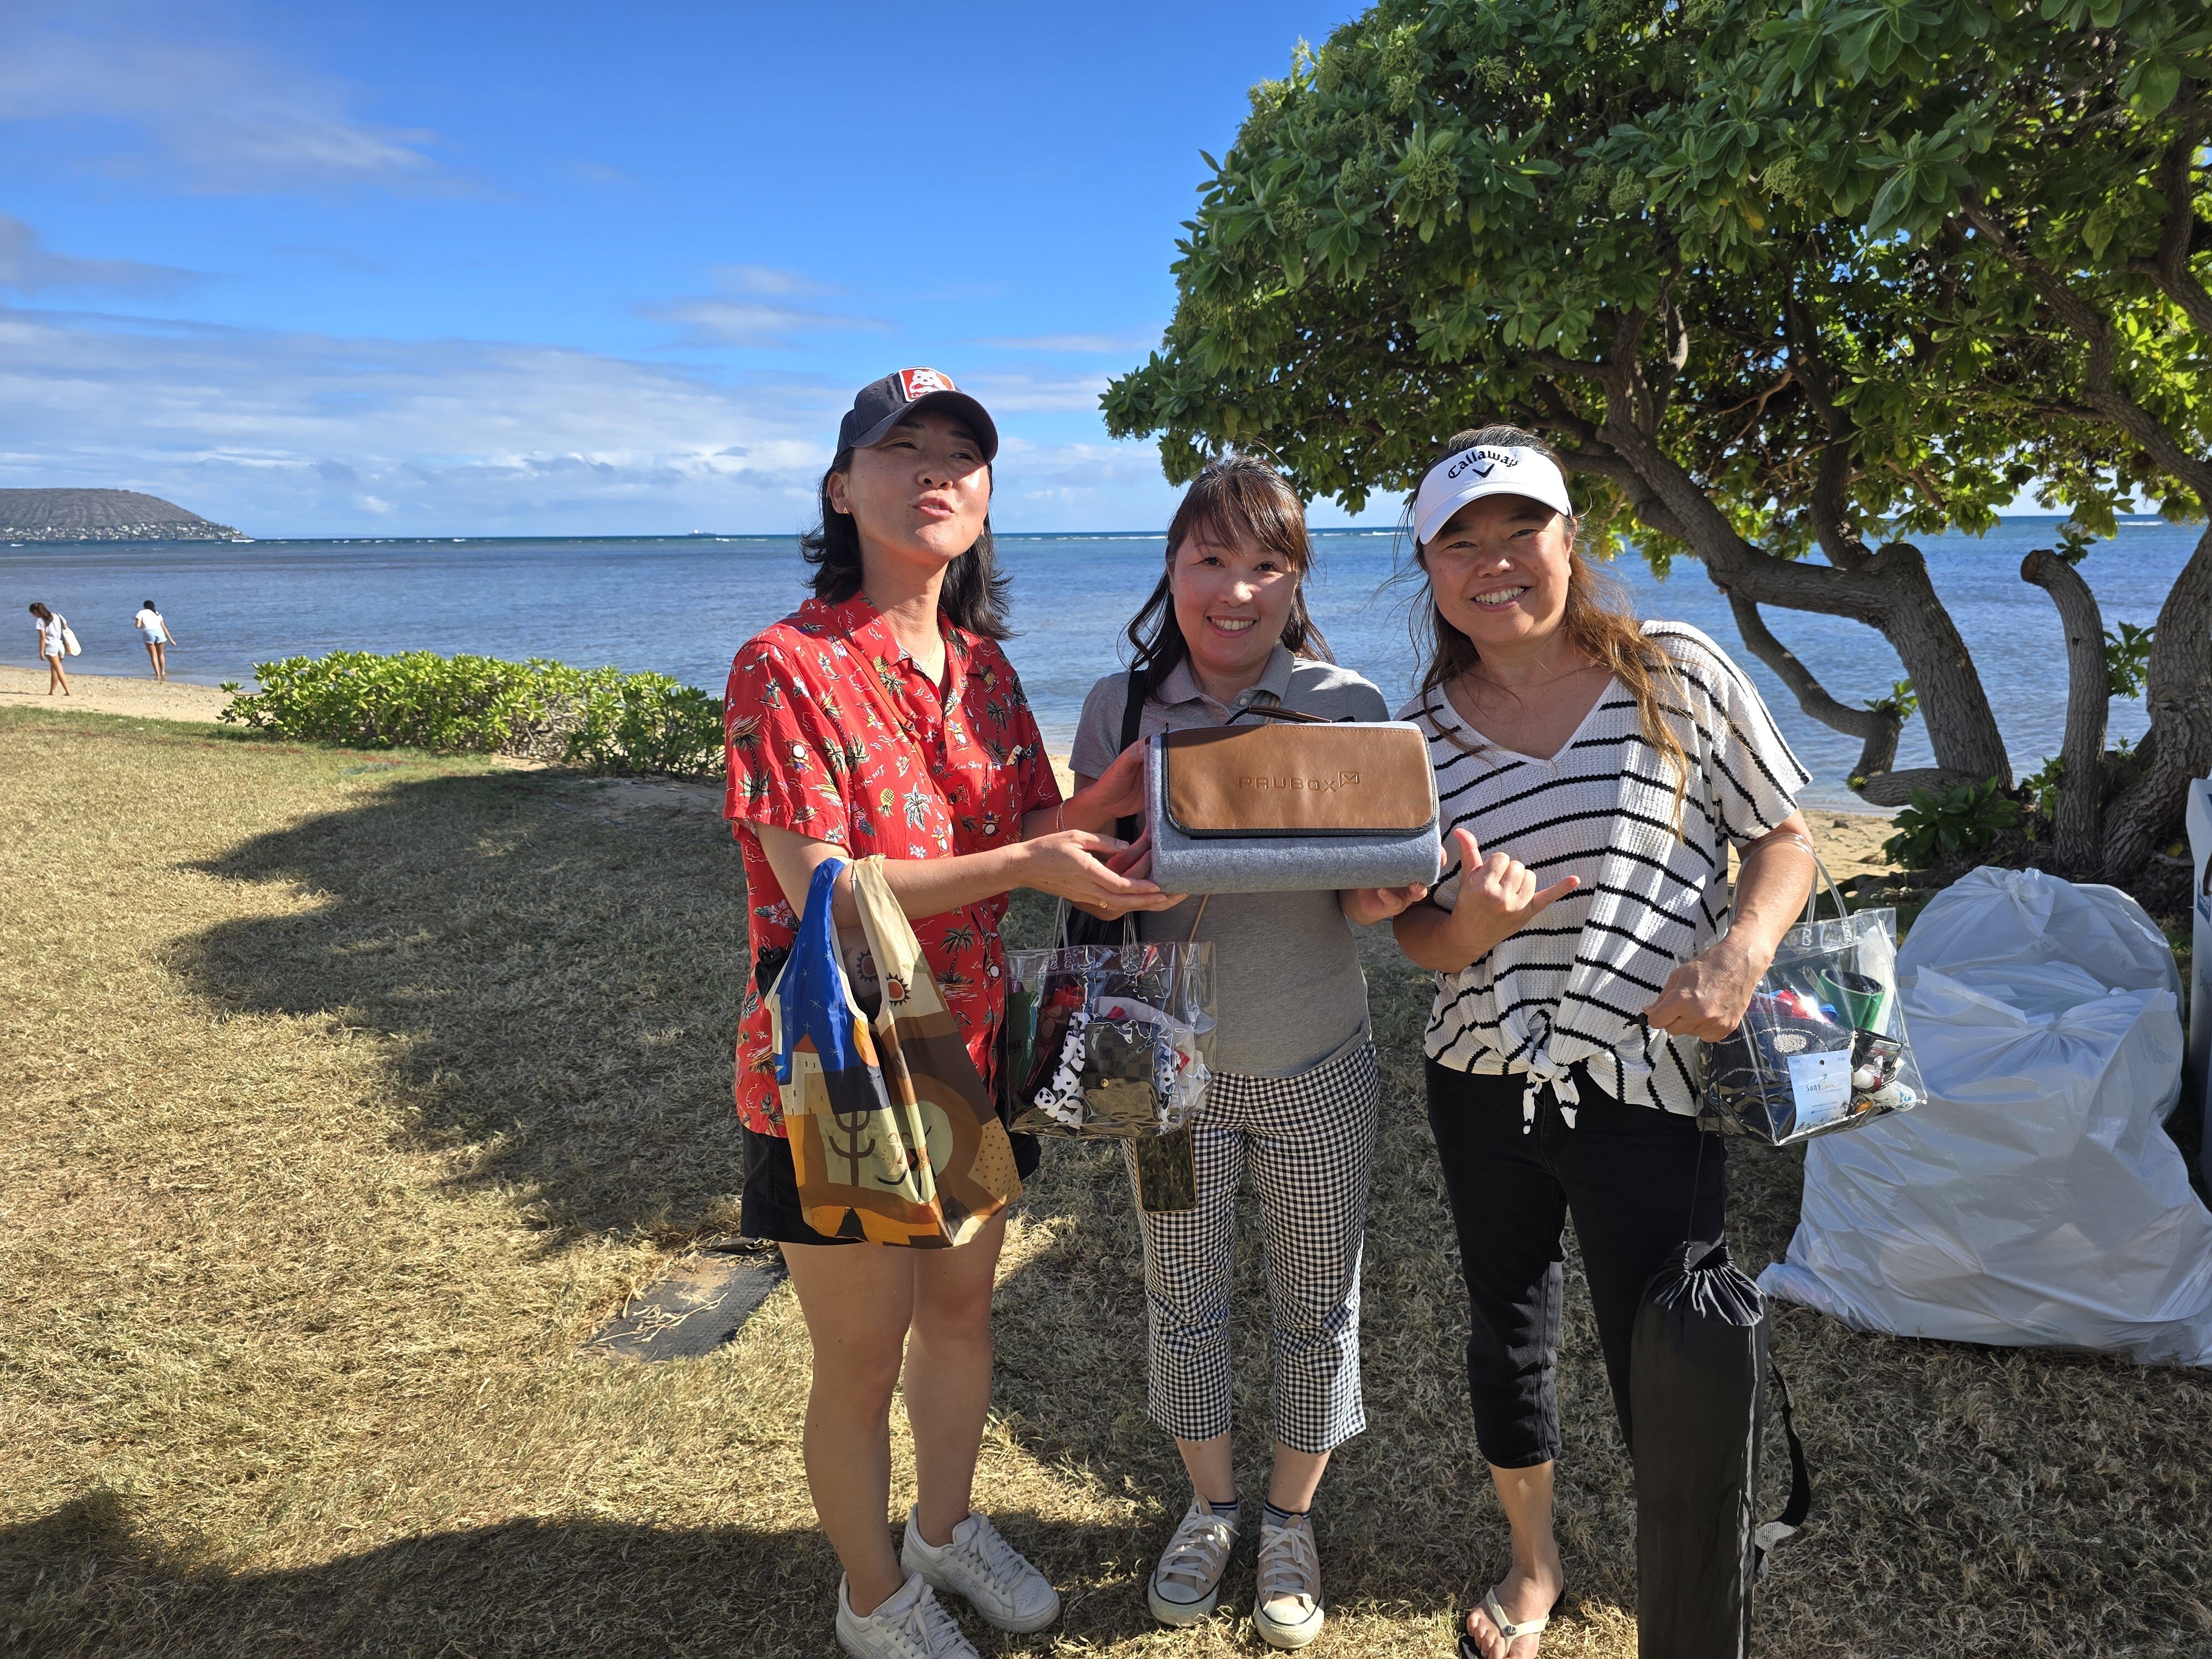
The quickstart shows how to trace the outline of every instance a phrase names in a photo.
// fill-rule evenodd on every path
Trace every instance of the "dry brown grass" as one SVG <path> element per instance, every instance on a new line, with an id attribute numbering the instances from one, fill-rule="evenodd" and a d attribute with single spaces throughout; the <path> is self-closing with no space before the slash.
<path id="1" fill-rule="evenodd" d="M 13 1068 L 0 1186 L 0 1266 L 10 1319 L 0 1359 L 0 1650 L 42 1654 L 823 1655 L 835 1563 L 814 1535 L 795 1443 L 808 1371 L 802 1331 L 787 1290 L 711 1360 L 621 1367 L 575 1355 L 575 1343 L 678 1248 L 727 1225 L 735 1175 L 727 1040 L 743 946 L 738 862 L 709 820 L 677 803 L 606 802 L 559 780 L 421 757 L 289 750 L 191 727 L 40 714 L 0 714 L 1 875 L 14 902 L 0 968 L 0 1034 Z M 1790 1309 L 1778 1322 L 1820 1486 L 1820 1522 L 1788 1549 L 1761 1601 L 1761 1648 L 1777 1656 L 2176 1654 L 2212 1651 L 2212 1376 L 2103 1360 L 1869 1338 Z M 1265 1651 L 1239 1620 L 1170 1634 L 1145 1615 L 1140 1579 L 1182 1496 L 1172 1448 L 1143 1417 L 1140 1291 L 1118 1167 L 1109 1152 L 1057 1146 L 1016 1225 L 1005 1267 L 998 1401 L 981 1484 L 988 1502 L 1066 1593 L 1064 1624 L 1026 1641 L 977 1634 L 986 1653 L 1202 1655 Z M 1318 1654 L 1443 1655 L 1449 1613 L 1500 1567 L 1504 1532 L 1475 1466 L 1458 1359 L 1463 1316 L 1410 1057 L 1424 1000 L 1417 981 L 1377 943 L 1374 998 L 1391 1079 L 1366 1279 L 1369 1433 L 1340 1453 L 1318 1516 L 1334 1616 Z M 1580 1297 L 1570 1296 L 1562 1528 L 1577 1599 L 1544 1646 L 1553 1656 L 1632 1654 L 1630 1487 Z M 1796 1159 L 1738 1152 L 1738 1254 L 1753 1267 L 1781 1250 L 1795 1214 Z M 1262 1424 L 1263 1332 L 1243 1328 L 1243 1422 Z"/>

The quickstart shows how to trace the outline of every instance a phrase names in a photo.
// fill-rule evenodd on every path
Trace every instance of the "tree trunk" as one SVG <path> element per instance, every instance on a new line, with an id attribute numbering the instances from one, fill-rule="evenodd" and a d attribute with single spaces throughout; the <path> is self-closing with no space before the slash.
<path id="1" fill-rule="evenodd" d="M 2014 781 L 2007 749 L 1966 646 L 1933 586 L 1919 550 L 1905 542 L 1887 544 L 1857 569 L 1778 558 L 1744 541 L 1701 486 L 1649 435 L 1617 414 L 1626 400 L 1611 397 L 1601 435 L 1631 466 L 1664 512 L 1668 532 L 1685 540 L 1703 561 L 1713 582 L 1734 599 L 1842 616 L 1874 626 L 1892 644 L 1913 682 L 1939 769 L 1981 781 L 1995 776 L 2007 787 Z"/>
<path id="2" fill-rule="evenodd" d="M 2102 827 L 2104 810 L 2102 767 L 2110 696 L 2100 610 L 2094 593 L 2078 572 L 2051 550 L 2036 550 L 2022 559 L 2021 578 L 2047 591 L 2059 613 L 2066 635 L 2069 689 L 2054 839 L 2059 862 L 2069 872 L 2089 873 L 2103 864 Z"/>
<path id="3" fill-rule="evenodd" d="M 2141 780 L 2110 804 L 2106 814 L 2102 875 L 2115 883 L 2131 876 L 2163 845 L 2180 834 L 2188 784 L 2212 771 L 2212 527 L 2208 527 L 2160 611 L 2152 646 L 2147 696 L 2152 724 L 2144 744 L 2151 757 Z"/>

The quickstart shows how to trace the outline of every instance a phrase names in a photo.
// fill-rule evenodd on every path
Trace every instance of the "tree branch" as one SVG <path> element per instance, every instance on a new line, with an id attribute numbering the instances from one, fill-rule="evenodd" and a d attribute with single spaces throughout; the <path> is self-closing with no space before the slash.
<path id="1" fill-rule="evenodd" d="M 2069 692 L 2062 752 L 2063 765 L 2055 821 L 2056 849 L 2062 865 L 2069 871 L 2089 872 L 2101 865 L 2104 798 L 2103 760 L 2110 697 L 2100 610 L 2093 591 L 2076 570 L 2051 550 L 2035 550 L 2024 557 L 2020 572 L 2022 580 L 2044 588 L 2057 608 L 2066 635 L 2069 675 Z"/>
<path id="2" fill-rule="evenodd" d="M 1801 709 L 1810 718 L 1863 741 L 1863 752 L 1852 773 L 1855 790 L 1863 787 L 1863 781 L 1891 771 L 1905 716 L 1894 709 L 1853 708 L 1838 701 L 1822 687 L 1808 668 L 1766 627 L 1755 603 L 1732 591 L 1728 594 L 1737 628 L 1747 647 L 1780 678 L 1797 699 Z"/>
<path id="3" fill-rule="evenodd" d="M 2201 131 L 2195 122 L 2184 125 L 2160 159 L 2156 185 L 2166 200 L 2166 210 L 2160 250 L 2152 260 L 2130 262 L 2130 271 L 2151 277 L 2166 295 L 2179 307 L 2199 333 L 2212 337 L 2212 296 L 2191 272 L 2189 260 L 2197 226 L 2192 179 L 2195 152 L 2201 140 Z"/>
<path id="4" fill-rule="evenodd" d="M 1590 380 L 1603 383 L 1607 378 L 1606 368 L 1601 364 L 1569 358 L 1559 353 L 1548 350 L 1539 350 L 1530 354 L 1528 361 L 1554 375 L 1568 378 Z"/>
<path id="5" fill-rule="evenodd" d="M 1858 472 L 1856 422 L 1836 399 L 1834 374 L 1812 342 L 1814 333 L 1812 320 L 1793 292 L 1787 305 L 1786 321 L 1790 331 L 1792 373 L 1820 418 L 1829 440 L 1822 447 L 1808 507 L 1816 538 L 1830 562 L 1844 569 L 1861 569 L 1872 555 L 1849 520 L 1849 494 Z"/>
<path id="6" fill-rule="evenodd" d="M 2108 317 L 2086 300 L 2048 265 L 2018 246 L 1984 207 L 1972 202 L 1961 208 L 1964 218 L 2008 262 L 2029 278 L 2038 295 L 2063 324 L 2081 337 L 2089 349 L 2083 398 L 2099 416 L 2119 427 L 2198 495 L 2200 501 L 2212 507 L 2212 465 L 2184 447 L 2165 424 L 2117 386 L 2118 335 Z"/>

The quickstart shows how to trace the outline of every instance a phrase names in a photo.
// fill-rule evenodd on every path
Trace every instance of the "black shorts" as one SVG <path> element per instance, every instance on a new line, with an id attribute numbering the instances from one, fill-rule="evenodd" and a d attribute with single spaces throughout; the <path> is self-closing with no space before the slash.
<path id="1" fill-rule="evenodd" d="M 787 1139 L 742 1127 L 744 1171 L 739 1231 L 744 1237 L 776 1243 L 824 1245 L 864 1242 L 821 1234 L 808 1224 L 800 1206 L 794 1166 Z M 1010 1136 L 1018 1174 L 1026 1182 L 1039 1166 L 1042 1156 L 1036 1135 L 1016 1133 Z"/>

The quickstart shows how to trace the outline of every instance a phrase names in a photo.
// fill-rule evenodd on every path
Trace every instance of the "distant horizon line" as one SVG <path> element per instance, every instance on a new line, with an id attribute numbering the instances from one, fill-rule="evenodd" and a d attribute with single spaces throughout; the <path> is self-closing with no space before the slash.
<path id="1" fill-rule="evenodd" d="M 0 544 L 4 549 L 232 545 L 270 543 L 333 545 L 410 543 L 454 544 L 485 543 L 798 541 L 799 532 L 747 532 L 694 530 L 687 532 L 404 534 L 335 536 L 240 535 L 234 538 L 93 538 L 65 541 L 56 538 Z M 1160 539 L 1166 532 L 1164 527 L 1146 530 L 1076 530 L 994 532 L 996 540 Z M 1320 525 L 1309 526 L 1310 534 L 1394 537 L 1402 532 L 1398 526 Z M 2000 513 L 2000 521 L 2067 521 L 2072 515 L 2064 512 Z M 2173 524 L 2153 514 L 2123 516 L 2119 523 L 2139 527 Z"/>

